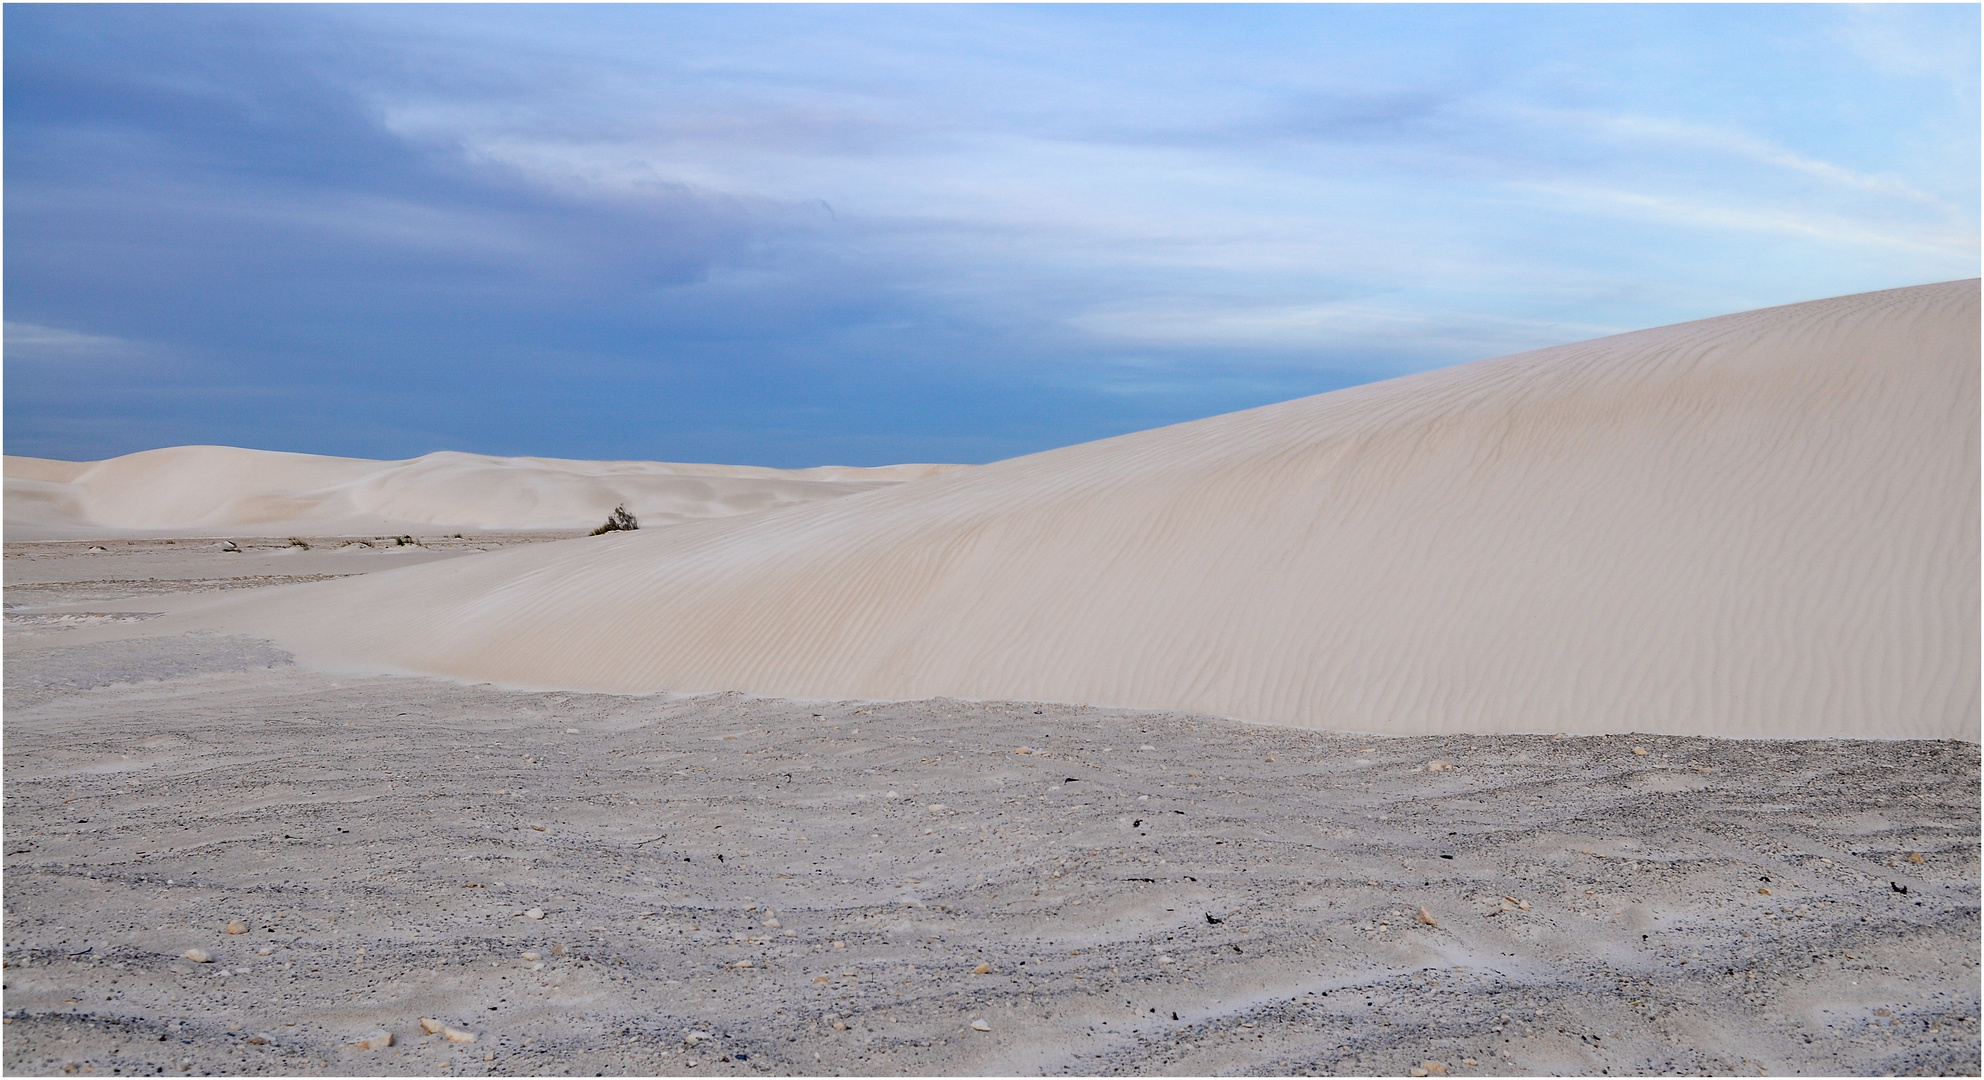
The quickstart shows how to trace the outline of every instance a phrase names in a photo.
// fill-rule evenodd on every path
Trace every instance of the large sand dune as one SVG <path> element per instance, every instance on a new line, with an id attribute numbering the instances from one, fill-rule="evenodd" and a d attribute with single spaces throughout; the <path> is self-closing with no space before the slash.
<path id="1" fill-rule="evenodd" d="M 266 633 L 317 659 L 511 684 L 621 691 L 728 689 L 797 697 L 1022 699 L 1183 710 L 1301 726 L 1399 733 L 1640 730 L 1682 734 L 1976 738 L 1978 724 L 1979 284 L 1965 281 L 1839 298 L 1682 324 L 1468 365 L 1054 451 L 765 515 L 543 545 L 248 597 L 204 615 L 211 624 Z"/>
<path id="2" fill-rule="evenodd" d="M 181 446 L 82 463 L 10 456 L 5 459 L 5 527 L 9 540 L 79 539 L 117 536 L 338 534 L 367 535 L 443 530 L 544 530 L 592 528 L 621 503 L 649 524 L 734 515 L 849 494 L 944 471 L 951 466 L 906 465 L 872 469 L 836 467 L 790 470 L 737 466 L 515 458 L 444 452 L 402 461 L 380 461 L 206 446 Z"/>

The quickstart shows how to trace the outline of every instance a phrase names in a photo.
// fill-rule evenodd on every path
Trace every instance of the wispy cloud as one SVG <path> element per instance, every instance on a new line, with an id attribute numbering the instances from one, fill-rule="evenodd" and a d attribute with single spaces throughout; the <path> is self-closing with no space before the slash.
<path id="1" fill-rule="evenodd" d="M 1748 232 L 1809 238 L 1852 247 L 1883 247 L 1937 253 L 1972 253 L 1979 250 L 1979 237 L 1974 230 L 1951 224 L 1918 225 L 1911 223 L 1879 224 L 1826 213 L 1776 207 L 1745 206 L 1711 198 L 1669 195 L 1590 185 L 1537 183 L 1521 185 L 1537 194 L 1591 210 L 1602 210 L 1712 230 Z"/>
<path id="2" fill-rule="evenodd" d="M 1474 315 L 1456 317 L 1415 309 L 1360 302 L 1211 306 L 1195 298 L 1179 298 L 1171 302 L 1088 311 L 1068 320 L 1073 327 L 1097 337 L 1148 344 L 1352 352 L 1406 340 L 1447 349 L 1478 349 L 1484 355 L 1545 340 L 1569 341 L 1623 332 L 1632 327 Z"/>
<path id="3" fill-rule="evenodd" d="M 21 362 L 59 361 L 67 362 L 129 359 L 143 355 L 146 350 L 140 343 L 112 336 L 84 333 L 65 329 L 9 320 L 4 323 L 4 346 L 8 361 Z"/>
<path id="4" fill-rule="evenodd" d="M 1566 110 L 1536 110 L 1531 113 L 1538 120 L 1582 126 L 1611 137 L 1643 140 L 1665 149 L 1690 149 L 1778 168 L 1839 188 L 1918 203 L 1950 214 L 1957 209 L 1942 197 L 1917 189 L 1896 174 L 1869 174 L 1803 154 L 1747 133 L 1709 125 L 1642 116 L 1614 115 Z"/>
<path id="5" fill-rule="evenodd" d="M 1746 307 L 1973 274 L 1978 251 L 1977 9 L 1865 14 L 1830 7 L 1343 7 L 23 6 L 9 9 L 5 44 L 8 441 L 59 455 L 104 456 L 143 436 L 396 456 L 438 449 L 815 464 L 855 447 L 871 461 L 1033 449 L 1468 359 Z M 84 356 L 143 372 L 154 415 L 94 413 Z"/>

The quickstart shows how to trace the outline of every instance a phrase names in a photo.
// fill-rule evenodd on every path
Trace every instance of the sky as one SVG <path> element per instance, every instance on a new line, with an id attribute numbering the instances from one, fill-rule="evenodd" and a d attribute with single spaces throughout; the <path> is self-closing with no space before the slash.
<path id="1" fill-rule="evenodd" d="M 1801 300 L 1979 275 L 1979 9 L 1977 5 L 1112 6 L 106 6 L 8 4 L 4 8 L 4 445 L 7 453 L 85 460 L 191 442 L 395 460 L 445 448 L 493 454 L 799 465 L 983 462 L 1552 344 Z"/>

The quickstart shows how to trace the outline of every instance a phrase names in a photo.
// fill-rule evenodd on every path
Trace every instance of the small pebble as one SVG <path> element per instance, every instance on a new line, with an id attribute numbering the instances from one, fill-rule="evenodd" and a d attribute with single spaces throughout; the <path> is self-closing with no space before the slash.
<path id="1" fill-rule="evenodd" d="M 359 1049 L 374 1050 L 383 1049 L 394 1045 L 394 1036 L 389 1032 L 379 1032 L 359 1040 L 355 1044 Z"/>
<path id="2" fill-rule="evenodd" d="M 448 1042 L 467 1044 L 477 1042 L 477 1036 L 473 1033 L 450 1028 L 445 1028 L 443 1034 Z"/>
<path id="3" fill-rule="evenodd" d="M 546 826 L 538 824 L 533 824 L 529 827 L 535 831 L 543 832 L 547 831 Z"/>
<path id="4" fill-rule="evenodd" d="M 972 971 L 973 974 L 989 974 L 991 970 L 989 963 L 979 963 Z"/>
<path id="5" fill-rule="evenodd" d="M 524 952 L 521 957 L 525 962 L 535 962 L 541 959 L 540 953 L 532 952 Z"/>
<path id="6" fill-rule="evenodd" d="M 1426 907 L 1423 906 L 1418 909 L 1417 918 L 1419 922 L 1430 927 L 1438 925 L 1434 917 Z"/>
<path id="7" fill-rule="evenodd" d="M 537 908 L 533 908 L 528 910 L 524 913 L 527 918 L 534 920 L 542 920 L 545 916 L 544 910 Z"/>
<path id="8" fill-rule="evenodd" d="M 184 959 L 197 963 L 210 963 L 214 959 L 210 953 L 202 949 L 194 948 L 186 951 L 183 955 Z"/>
<path id="9" fill-rule="evenodd" d="M 973 1030 L 983 1032 L 989 1032 L 991 1029 L 990 1025 L 982 1019 L 975 1019 L 971 1021 L 970 1026 Z"/>
<path id="10" fill-rule="evenodd" d="M 439 1020 L 423 1017 L 419 1019 L 419 1024 L 424 1033 L 431 1034 L 436 1034 L 445 1030 L 445 1026 Z"/>
<path id="11" fill-rule="evenodd" d="M 1419 1067 L 1428 1074 L 1443 1075 L 1448 1074 L 1448 1068 L 1443 1062 L 1428 1060 L 1421 1062 Z"/>
<path id="12" fill-rule="evenodd" d="M 1649 752 L 1645 748 L 1639 747 L 1634 747 L 1631 752 L 1637 756 L 1647 756 Z"/>
<path id="13" fill-rule="evenodd" d="M 227 924 L 225 928 L 225 932 L 231 935 L 246 934 L 249 930 L 248 924 L 240 920 L 234 920 Z"/>
<path id="14" fill-rule="evenodd" d="M 275 948 L 265 946 L 257 949 L 257 955 L 265 957 L 273 955 L 275 951 Z"/>
<path id="15" fill-rule="evenodd" d="M 1426 769 L 1429 771 L 1443 771 L 1452 767 L 1452 762 L 1445 760 L 1435 760 L 1428 762 Z"/>

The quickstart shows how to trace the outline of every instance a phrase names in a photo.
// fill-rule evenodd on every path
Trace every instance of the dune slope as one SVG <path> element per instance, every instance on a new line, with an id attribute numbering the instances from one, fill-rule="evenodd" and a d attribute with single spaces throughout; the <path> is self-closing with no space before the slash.
<path id="1" fill-rule="evenodd" d="M 439 452 L 404 461 L 380 461 L 208 446 L 180 446 L 84 463 L 7 456 L 5 529 L 12 540 L 189 535 L 387 534 L 441 530 L 539 530 L 592 528 L 620 503 L 650 524 L 726 516 L 845 495 L 945 471 L 953 466 L 907 465 L 872 469 L 829 467 L 801 470 L 646 462 L 596 462 Z"/>
<path id="2" fill-rule="evenodd" d="M 772 514 L 545 545 L 280 591 L 218 607 L 212 624 L 265 633 L 318 660 L 513 684 L 620 691 L 729 689 L 797 697 L 1000 698 L 1186 710 L 1308 727 L 1390 732 L 1643 731 L 1751 736 L 1977 737 L 1979 283 L 1965 281 L 1839 298 L 1694 322 L 1472 364 L 1054 451 Z"/>

